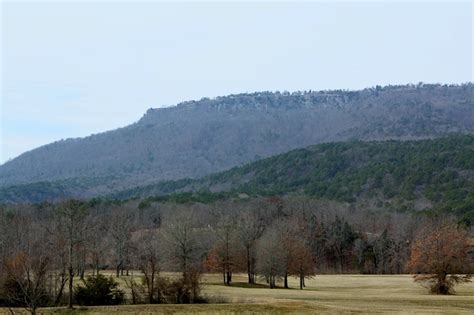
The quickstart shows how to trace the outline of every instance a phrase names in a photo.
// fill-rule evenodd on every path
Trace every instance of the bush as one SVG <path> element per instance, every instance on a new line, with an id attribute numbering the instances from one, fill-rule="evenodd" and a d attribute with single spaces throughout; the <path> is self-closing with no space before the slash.
<path id="1" fill-rule="evenodd" d="M 93 277 L 88 277 L 84 282 L 84 286 L 78 287 L 75 291 L 75 296 L 76 302 L 80 305 L 114 305 L 121 304 L 124 299 L 124 292 L 118 289 L 118 283 L 111 278 L 107 278 L 100 274 Z"/>
<path id="2" fill-rule="evenodd" d="M 170 303 L 181 304 L 199 303 L 203 303 L 204 301 L 199 294 L 199 286 L 198 279 L 193 279 L 191 276 L 187 279 L 178 279 L 171 282 L 167 288 L 166 293 Z"/>
<path id="3" fill-rule="evenodd" d="M 26 279 L 20 283 L 12 278 L 7 278 L 2 285 L 0 295 L 0 305 L 12 307 L 28 307 L 31 303 L 32 297 L 35 297 L 34 304 L 38 306 L 47 306 L 50 300 L 45 288 L 43 286 L 39 287 L 36 291 L 36 296 L 32 291 L 32 285 L 27 283 Z"/>

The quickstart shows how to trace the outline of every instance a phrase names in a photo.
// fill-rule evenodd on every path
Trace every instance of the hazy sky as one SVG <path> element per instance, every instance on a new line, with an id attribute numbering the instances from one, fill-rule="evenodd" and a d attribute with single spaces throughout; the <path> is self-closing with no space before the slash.
<path id="1" fill-rule="evenodd" d="M 27 3 L 3 1 L 1 5 L 0 163 L 38 146 L 63 138 L 84 136 L 126 125 L 139 119 L 148 108 L 170 105 L 186 100 L 260 90 L 356 89 L 378 85 L 425 82 L 456 83 L 472 81 L 473 67 L 472 2 L 456 3 L 396 3 L 384 4 L 371 2 L 351 3 L 285 3 L 277 2 L 255 3 L 185 3 L 127 2 Z"/>

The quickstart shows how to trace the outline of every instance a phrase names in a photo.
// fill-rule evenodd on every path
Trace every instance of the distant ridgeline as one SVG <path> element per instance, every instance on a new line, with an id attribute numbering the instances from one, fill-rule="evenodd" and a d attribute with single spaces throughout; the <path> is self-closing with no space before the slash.
<path id="1" fill-rule="evenodd" d="M 144 203 L 156 201 L 185 203 L 190 202 L 212 202 L 219 199 L 232 198 L 239 200 L 245 197 L 295 194 L 327 199 L 369 207 L 375 209 L 397 211 L 439 211 L 454 214 L 467 221 L 474 223 L 474 135 L 454 135 L 430 140 L 405 141 L 393 140 L 364 142 L 360 141 L 339 142 L 315 145 L 302 149 L 298 149 L 198 179 L 185 179 L 174 181 L 166 181 L 151 185 L 135 187 L 108 195 L 106 199 L 120 199 L 141 198 Z M 41 201 L 67 194 L 80 184 L 67 181 L 43 183 L 9 187 L 0 190 L 0 199 L 11 202 L 32 201 Z"/>

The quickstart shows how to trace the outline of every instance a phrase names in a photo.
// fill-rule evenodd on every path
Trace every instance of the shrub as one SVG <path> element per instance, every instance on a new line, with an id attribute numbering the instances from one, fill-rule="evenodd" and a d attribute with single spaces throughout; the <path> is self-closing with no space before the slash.
<path id="1" fill-rule="evenodd" d="M 200 285 L 199 281 L 200 275 L 197 271 L 192 270 L 187 273 L 185 277 L 177 279 L 157 278 L 156 290 L 159 297 L 158 299 L 159 303 L 184 304 L 200 303 L 204 303 L 205 301 L 200 295 Z"/>
<path id="2" fill-rule="evenodd" d="M 111 278 L 107 278 L 104 276 L 99 274 L 99 275 L 92 277 L 88 277 L 84 282 L 84 286 L 78 287 L 75 291 L 75 296 L 76 302 L 80 305 L 116 305 L 122 303 L 124 299 L 124 292 L 118 289 L 118 283 Z"/>
<path id="3" fill-rule="evenodd" d="M 31 281 L 29 284 L 25 278 L 21 283 L 16 280 L 12 278 L 7 278 L 2 285 L 0 296 L 0 305 L 4 304 L 2 305 L 13 307 L 27 307 L 31 304 L 32 288 Z M 42 286 L 37 289 L 37 297 L 34 302 L 35 306 L 47 306 L 50 300 L 45 288 Z"/>

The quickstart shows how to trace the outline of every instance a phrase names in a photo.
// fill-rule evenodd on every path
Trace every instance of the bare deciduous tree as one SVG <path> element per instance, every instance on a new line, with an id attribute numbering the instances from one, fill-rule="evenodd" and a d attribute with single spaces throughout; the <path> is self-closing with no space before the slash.
<path id="1" fill-rule="evenodd" d="M 143 274 L 148 296 L 148 302 L 151 304 L 156 303 L 160 303 L 160 292 L 157 292 L 158 286 L 156 285 L 159 278 L 160 264 L 160 244 L 158 238 L 158 233 L 157 229 L 152 229 L 148 230 L 145 230 L 136 242 L 136 247 L 138 259 L 138 265 Z"/>
<path id="2" fill-rule="evenodd" d="M 448 221 L 441 219 L 434 219 L 433 221 L 420 228 L 412 245 L 410 261 L 408 265 L 411 272 L 416 274 L 414 280 L 427 285 L 432 293 L 441 294 L 453 294 L 455 285 L 461 283 L 470 281 L 471 277 L 469 273 L 465 274 L 463 273 L 472 271 L 472 260 L 468 254 L 469 246 L 469 239 L 467 231 L 453 221 Z"/>
<path id="3" fill-rule="evenodd" d="M 169 263 L 173 264 L 182 274 L 182 280 L 175 282 L 179 292 L 177 299 L 177 303 L 192 303 L 198 299 L 200 289 L 199 282 L 201 271 L 201 266 L 203 258 L 203 253 L 201 247 L 203 242 L 200 237 L 200 229 L 202 233 L 202 227 L 198 228 L 197 220 L 193 212 L 180 211 L 176 213 L 164 223 L 165 227 L 163 233 L 168 249 L 168 257 Z"/>
<path id="4" fill-rule="evenodd" d="M 68 200 L 59 204 L 55 209 L 56 218 L 58 221 L 57 227 L 64 237 L 67 243 L 68 251 L 68 256 L 69 296 L 68 307 L 73 308 L 73 287 L 74 271 L 73 264 L 74 250 L 83 240 L 83 230 L 85 227 L 85 220 L 88 210 L 83 202 L 76 200 Z"/>
<path id="5" fill-rule="evenodd" d="M 257 270 L 266 280 L 269 284 L 270 288 L 276 288 L 276 280 L 284 274 L 285 270 L 285 263 L 284 265 L 285 258 L 282 245 L 280 238 L 279 230 L 274 227 L 269 227 L 258 241 L 257 252 Z"/>
<path id="6" fill-rule="evenodd" d="M 132 213 L 125 211 L 121 209 L 115 209 L 115 210 L 110 219 L 109 227 L 109 231 L 113 245 L 114 252 L 115 258 L 115 263 L 116 275 L 118 278 L 121 274 L 123 277 L 123 272 L 127 266 L 125 266 L 128 258 L 130 242 L 130 238 L 132 229 L 133 217 Z"/>
<path id="7" fill-rule="evenodd" d="M 32 314 L 36 314 L 36 309 L 40 306 L 46 305 L 50 299 L 50 293 L 47 289 L 46 285 L 47 277 L 50 265 L 50 249 L 45 241 L 45 230 L 35 222 L 33 222 L 27 217 L 19 216 L 21 225 L 17 226 L 17 230 L 24 230 L 23 238 L 20 240 L 22 249 L 15 251 L 4 261 L 3 266 L 6 278 L 3 287 L 5 296 L 13 305 L 24 306 Z"/>
<path id="8" fill-rule="evenodd" d="M 182 274 L 183 278 L 186 278 L 188 273 L 199 260 L 200 258 L 199 244 L 197 238 L 196 227 L 197 221 L 193 214 L 188 212 L 180 212 L 176 214 L 166 222 L 166 226 L 164 230 L 164 239 L 168 246 L 168 256 L 171 263 L 175 265 Z"/>
<path id="9" fill-rule="evenodd" d="M 236 264 L 237 249 L 238 248 L 236 222 L 230 215 L 221 215 L 216 227 L 215 226 L 214 232 L 217 239 L 215 246 L 215 252 L 217 256 L 218 262 L 223 275 L 223 281 L 225 285 L 230 286 L 232 279 L 232 273 Z"/>
<path id="10" fill-rule="evenodd" d="M 248 277 L 248 283 L 251 284 L 255 283 L 256 279 L 256 245 L 257 241 L 263 232 L 263 226 L 258 216 L 255 212 L 245 211 L 240 214 L 238 221 L 238 229 L 239 237 L 245 249 L 247 273 Z"/>

